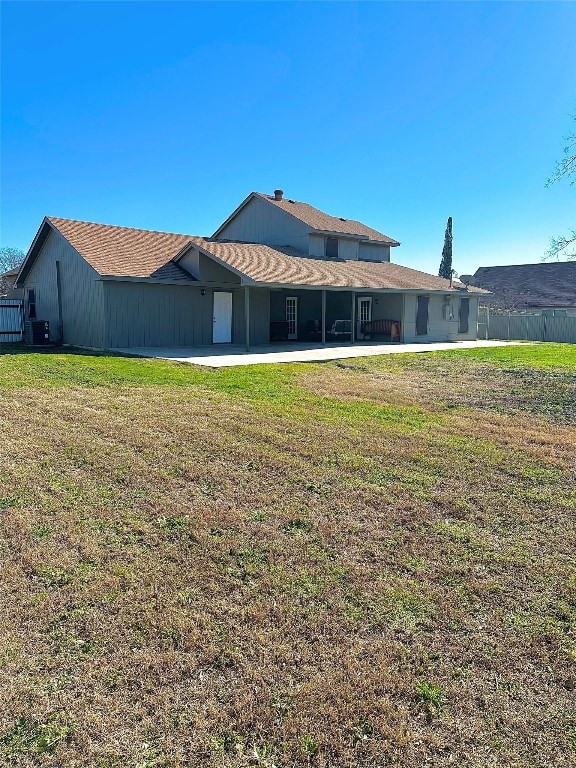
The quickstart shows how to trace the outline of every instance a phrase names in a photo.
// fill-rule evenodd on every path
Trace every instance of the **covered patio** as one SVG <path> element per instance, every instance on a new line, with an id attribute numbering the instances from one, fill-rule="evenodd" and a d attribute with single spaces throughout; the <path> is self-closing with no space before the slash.
<path id="1" fill-rule="evenodd" d="M 402 291 L 381 291 L 373 289 L 321 289 L 304 286 L 257 286 L 243 285 L 243 345 L 248 352 L 255 345 L 270 343 L 317 343 L 321 345 L 364 342 L 401 342 L 405 297 Z M 241 341 L 236 333 L 235 342 Z"/>

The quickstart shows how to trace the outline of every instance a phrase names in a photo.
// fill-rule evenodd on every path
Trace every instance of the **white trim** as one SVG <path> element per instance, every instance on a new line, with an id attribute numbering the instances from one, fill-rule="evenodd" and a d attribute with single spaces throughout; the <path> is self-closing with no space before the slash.
<path id="1" fill-rule="evenodd" d="M 297 340 L 298 336 L 298 297 L 294 296 L 285 296 L 285 314 L 286 320 L 289 324 L 289 326 L 293 325 L 293 330 L 288 332 L 287 336 L 288 340 Z M 289 312 L 289 302 L 293 302 L 293 312 Z"/>

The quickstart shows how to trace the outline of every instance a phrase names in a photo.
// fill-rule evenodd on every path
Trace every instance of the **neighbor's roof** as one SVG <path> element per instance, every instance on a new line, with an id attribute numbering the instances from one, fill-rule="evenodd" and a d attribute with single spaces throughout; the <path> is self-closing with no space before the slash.
<path id="1" fill-rule="evenodd" d="M 576 261 L 487 267 L 480 267 L 473 276 L 473 285 L 492 291 L 494 303 L 512 303 L 518 306 L 545 307 L 576 307 Z"/>
<path id="2" fill-rule="evenodd" d="M 457 291 L 464 287 L 458 283 L 451 288 L 448 280 L 392 263 L 349 260 L 329 260 L 305 256 L 292 248 L 194 238 L 195 243 L 207 252 L 255 282 L 276 284 L 386 289 L 393 290 Z M 472 293 L 484 293 L 479 289 L 470 288 Z"/>
<path id="3" fill-rule="evenodd" d="M 357 221 L 329 215 L 312 206 L 307 203 L 286 199 L 277 200 L 272 196 L 261 193 L 252 192 L 234 212 L 219 228 L 214 234 L 215 238 L 252 198 L 264 200 L 286 212 L 315 230 L 322 232 L 331 232 L 346 235 L 346 234 L 366 240 L 388 244 L 393 247 L 401 244 L 384 234 Z"/>
<path id="4" fill-rule="evenodd" d="M 176 263 L 179 257 L 191 246 L 199 247 L 202 251 L 243 276 L 249 282 L 288 285 L 297 285 L 390 290 L 457 291 L 463 287 L 456 284 L 451 288 L 448 280 L 389 262 L 330 260 L 310 257 L 290 248 L 215 240 L 210 238 L 106 225 L 51 217 L 46 219 L 29 253 L 20 278 L 24 278 L 50 227 L 59 231 L 82 257 L 102 276 L 144 278 L 187 282 L 196 279 Z M 470 292 L 483 293 L 480 289 L 471 288 Z"/>

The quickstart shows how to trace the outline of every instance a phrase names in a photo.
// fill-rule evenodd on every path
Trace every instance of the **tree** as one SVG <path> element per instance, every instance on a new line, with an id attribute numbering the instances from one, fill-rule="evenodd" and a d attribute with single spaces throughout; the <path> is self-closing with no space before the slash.
<path id="1" fill-rule="evenodd" d="M 0 274 L 20 266 L 24 260 L 25 256 L 24 252 L 18 248 L 6 247 L 0 247 Z"/>
<path id="2" fill-rule="evenodd" d="M 449 217 L 447 223 L 445 234 L 443 251 L 442 252 L 442 258 L 439 270 L 439 276 L 450 280 L 453 275 L 452 264 L 452 242 L 453 238 L 452 233 L 452 217 Z"/>
<path id="3" fill-rule="evenodd" d="M 567 143 L 563 150 L 563 159 L 557 162 L 553 174 L 547 182 L 546 187 L 564 178 L 568 178 L 571 186 L 576 183 L 576 133 L 572 133 L 565 139 Z M 558 260 L 562 257 L 571 260 L 576 259 L 576 230 L 572 229 L 568 234 L 555 237 L 550 239 L 550 246 L 548 250 L 541 259 L 543 260 L 554 259 Z M 572 117 L 576 122 L 576 112 Z"/>
<path id="4" fill-rule="evenodd" d="M 22 262 L 24 261 L 25 255 L 20 249 L 8 247 L 0 247 L 0 295 L 5 295 L 8 290 L 12 287 L 13 280 L 6 279 L 2 277 L 2 274 L 10 270 L 21 266 Z"/>

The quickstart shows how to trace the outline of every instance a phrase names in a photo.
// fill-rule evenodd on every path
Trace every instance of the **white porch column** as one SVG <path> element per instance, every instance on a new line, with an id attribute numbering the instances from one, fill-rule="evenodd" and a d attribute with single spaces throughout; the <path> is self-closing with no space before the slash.
<path id="1" fill-rule="evenodd" d="M 250 299 L 249 286 L 245 285 L 244 288 L 245 330 L 245 346 L 246 352 L 250 352 Z"/>
<path id="2" fill-rule="evenodd" d="M 356 295 L 354 291 L 352 291 L 351 312 L 351 342 L 354 343 L 356 334 L 355 331 L 356 299 Z"/>
<path id="3" fill-rule="evenodd" d="M 321 316 L 322 338 L 322 344 L 326 344 L 326 291 L 322 289 L 322 312 Z"/>

